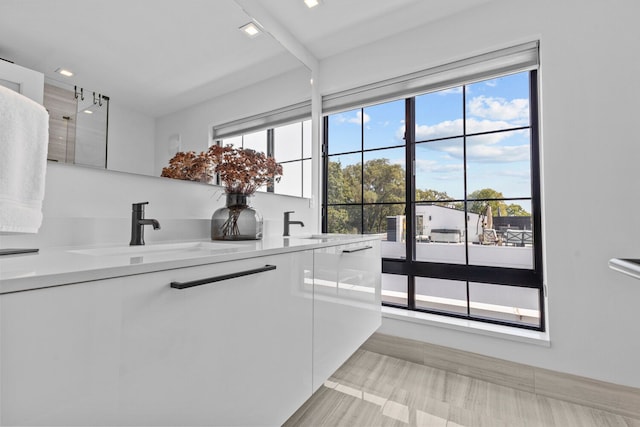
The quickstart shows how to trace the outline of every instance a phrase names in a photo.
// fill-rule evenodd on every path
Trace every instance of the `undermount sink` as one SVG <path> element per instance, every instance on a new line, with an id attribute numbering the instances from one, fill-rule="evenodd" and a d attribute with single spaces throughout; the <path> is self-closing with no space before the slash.
<path id="1" fill-rule="evenodd" d="M 228 252 L 235 252 L 243 246 L 224 243 L 204 242 L 185 242 L 183 243 L 176 243 L 156 244 L 136 246 L 118 246 L 73 250 L 67 251 L 70 253 L 93 256 L 109 257 L 128 256 L 128 257 L 171 258 L 181 258 L 197 256 L 203 256 Z"/>

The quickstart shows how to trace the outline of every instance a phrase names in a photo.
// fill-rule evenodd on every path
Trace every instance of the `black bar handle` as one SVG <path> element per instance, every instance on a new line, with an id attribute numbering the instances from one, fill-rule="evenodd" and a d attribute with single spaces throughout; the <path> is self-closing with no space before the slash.
<path id="1" fill-rule="evenodd" d="M 371 249 L 374 247 L 372 246 L 364 246 L 362 247 L 350 249 L 345 249 L 341 252 L 346 253 L 352 253 L 365 250 Z"/>
<path id="2" fill-rule="evenodd" d="M 259 273 L 276 269 L 276 265 L 266 265 L 260 268 L 238 272 L 214 277 L 208 278 L 185 282 L 171 282 L 170 287 L 176 289 L 184 289 L 197 286 L 231 279 Z"/>

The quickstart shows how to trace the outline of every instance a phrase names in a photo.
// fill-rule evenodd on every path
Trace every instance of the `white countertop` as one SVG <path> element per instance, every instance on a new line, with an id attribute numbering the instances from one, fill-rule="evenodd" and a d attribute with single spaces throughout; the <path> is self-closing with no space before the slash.
<path id="1" fill-rule="evenodd" d="M 284 253 L 380 239 L 378 235 L 323 235 L 322 239 L 305 236 L 284 238 L 280 236 L 264 238 L 257 241 L 233 241 L 227 242 L 206 240 L 183 242 L 166 242 L 128 248 L 122 253 L 118 253 L 115 249 L 124 245 L 45 248 L 34 254 L 6 255 L 0 257 L 0 295 L 15 292 L 62 285 L 159 271 Z M 180 245 L 191 242 L 202 242 L 202 248 L 194 251 L 183 251 L 177 254 L 170 252 L 144 253 L 158 246 L 173 244 Z M 215 249 L 207 250 L 207 244 L 215 244 Z"/>

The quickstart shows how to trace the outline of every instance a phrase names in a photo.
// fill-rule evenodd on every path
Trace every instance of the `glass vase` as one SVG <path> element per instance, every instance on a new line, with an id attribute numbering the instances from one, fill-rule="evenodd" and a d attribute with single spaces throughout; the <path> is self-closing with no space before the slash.
<path id="1" fill-rule="evenodd" d="M 212 240 L 258 240 L 262 238 L 263 228 L 263 219 L 259 212 L 248 205 L 248 195 L 233 193 L 226 193 L 226 206 L 218 209 L 214 212 L 211 222 L 211 236 Z"/>

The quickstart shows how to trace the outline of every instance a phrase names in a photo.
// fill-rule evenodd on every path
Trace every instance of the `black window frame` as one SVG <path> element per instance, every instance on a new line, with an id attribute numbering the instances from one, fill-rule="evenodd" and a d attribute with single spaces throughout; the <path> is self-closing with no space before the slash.
<path id="1" fill-rule="evenodd" d="M 407 306 L 383 301 L 382 305 L 416 311 L 538 331 L 546 331 L 545 310 L 545 295 L 543 261 L 540 157 L 538 69 L 530 69 L 529 74 L 530 153 L 531 173 L 531 206 L 533 237 L 533 269 L 526 269 L 465 264 L 454 264 L 419 261 L 415 260 L 416 243 L 414 238 L 406 238 L 406 255 L 405 259 L 391 258 L 382 258 L 382 273 L 401 275 L 407 277 Z M 529 288 L 538 290 L 538 302 L 540 317 L 538 325 L 512 322 L 472 315 L 469 304 L 469 282 Z M 467 288 L 467 315 L 416 307 L 415 294 L 415 277 L 465 281 Z M 406 176 L 405 219 L 407 236 L 415 236 L 414 219 L 418 202 L 414 200 L 415 189 L 415 177 L 412 165 L 414 164 L 416 143 L 415 132 L 415 96 L 405 98 L 405 132 Z M 323 120 L 322 163 L 324 178 L 322 184 L 322 230 L 327 233 L 328 217 L 328 209 L 332 206 L 359 206 L 362 213 L 366 205 L 361 198 L 360 203 L 328 203 L 328 177 L 330 155 L 328 150 L 329 138 L 329 116 L 325 115 Z M 361 150 L 343 154 L 363 153 L 377 150 L 381 148 L 366 150 L 361 145 Z M 505 76 L 513 73 L 503 73 L 493 77 Z M 464 203 L 466 215 L 468 203 Z M 364 221 L 361 215 L 361 231 Z M 465 86 L 475 82 L 464 82 Z M 465 139 L 470 136 L 463 132 Z M 367 106 L 361 106 L 361 112 Z M 386 102 L 382 100 L 376 103 Z M 465 202 L 471 201 L 465 198 Z"/>

